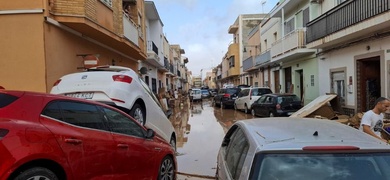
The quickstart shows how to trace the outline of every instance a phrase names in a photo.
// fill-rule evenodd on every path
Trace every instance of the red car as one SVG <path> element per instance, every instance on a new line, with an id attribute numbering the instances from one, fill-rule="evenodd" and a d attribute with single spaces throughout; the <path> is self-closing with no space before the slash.
<path id="1" fill-rule="evenodd" d="M 177 167 L 175 153 L 169 144 L 160 137 L 155 134 L 153 130 L 145 128 L 128 115 L 113 107 L 97 102 L 63 96 L 32 92 L 0 90 L 0 179 L 18 179 L 22 180 L 31 179 L 57 180 L 118 179 L 175 179 Z"/>

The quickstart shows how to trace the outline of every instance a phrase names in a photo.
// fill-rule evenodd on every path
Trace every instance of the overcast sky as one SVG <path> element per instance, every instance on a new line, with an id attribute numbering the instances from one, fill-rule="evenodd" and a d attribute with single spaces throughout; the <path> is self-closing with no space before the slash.
<path id="1" fill-rule="evenodd" d="M 264 0 L 153 0 L 156 6 L 157 10 L 164 25 L 163 30 L 170 44 L 179 44 L 185 51 L 184 57 L 188 57 L 189 62 L 186 66 L 195 76 L 200 75 L 200 70 L 204 68 L 203 73 L 210 70 L 221 62 L 223 56 L 227 51 L 229 43 L 233 40 L 233 36 L 228 33 L 228 29 L 235 21 L 239 14 L 244 14 L 267 13 L 277 4 L 278 0 L 266 0 L 264 6 L 261 5 Z"/>

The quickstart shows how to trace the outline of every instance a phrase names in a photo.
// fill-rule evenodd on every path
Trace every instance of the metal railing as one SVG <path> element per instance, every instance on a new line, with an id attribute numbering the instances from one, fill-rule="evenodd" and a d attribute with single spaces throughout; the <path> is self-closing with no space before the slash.
<path id="1" fill-rule="evenodd" d="M 148 51 L 152 51 L 155 52 L 156 55 L 160 54 L 158 52 L 158 48 L 153 41 L 148 41 L 147 43 L 148 47 L 147 45 L 148 48 L 147 49 Z"/>
<path id="2" fill-rule="evenodd" d="M 300 28 L 302 29 L 297 29 L 288 34 L 281 39 L 273 43 L 271 49 L 271 57 L 276 57 L 280 55 L 282 55 L 295 49 L 306 48 L 306 28 Z"/>
<path id="3" fill-rule="evenodd" d="M 346 1 L 344 2 L 315 19 L 311 21 L 307 24 L 307 43 L 309 43 L 317 40 L 331 34 L 363 21 L 372 17 L 388 11 L 390 10 L 390 5 L 389 0 L 356 0 L 352 1 Z"/>

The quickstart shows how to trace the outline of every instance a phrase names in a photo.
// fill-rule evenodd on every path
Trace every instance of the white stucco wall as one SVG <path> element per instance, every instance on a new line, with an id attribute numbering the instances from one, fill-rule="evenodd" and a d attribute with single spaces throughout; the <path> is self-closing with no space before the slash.
<path id="1" fill-rule="evenodd" d="M 330 91 L 330 70 L 333 69 L 346 67 L 346 80 L 348 83 L 348 79 L 351 75 L 353 79 L 353 93 L 347 93 L 346 106 L 356 106 L 356 89 L 357 91 L 356 82 L 356 58 L 366 55 L 374 53 L 382 53 L 385 55 L 381 59 L 380 63 L 381 69 L 381 95 L 384 96 L 390 97 L 389 88 L 390 83 L 388 73 L 390 72 L 388 67 L 389 65 L 388 61 L 390 60 L 390 37 L 389 37 L 378 40 L 366 42 L 356 45 L 345 48 L 327 53 L 317 58 L 324 59 L 318 61 L 319 70 L 320 88 L 319 86 L 320 95 Z M 367 46 L 371 46 L 369 50 L 367 50 Z"/>

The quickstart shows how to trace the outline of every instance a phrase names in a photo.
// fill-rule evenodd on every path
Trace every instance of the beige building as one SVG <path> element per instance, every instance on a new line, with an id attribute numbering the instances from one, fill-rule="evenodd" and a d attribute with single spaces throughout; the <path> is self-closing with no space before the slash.
<path id="1" fill-rule="evenodd" d="M 28 90 L 43 92 L 48 92 L 56 80 L 66 74 L 84 70 L 83 58 L 87 55 L 92 55 L 99 58 L 99 65 L 115 65 L 126 66 L 138 71 L 138 60 L 144 61 L 146 57 L 145 27 L 144 22 L 145 13 L 143 0 L 121 1 L 114 1 L 98 0 L 94 1 L 84 0 L 59 0 L 51 1 L 47 0 L 35 1 L 13 0 L 0 3 L 0 21 L 3 25 L 0 29 L 0 44 L 2 59 L 0 67 L 0 85 L 7 89 Z"/>

